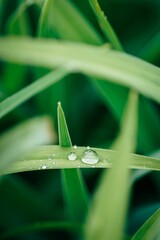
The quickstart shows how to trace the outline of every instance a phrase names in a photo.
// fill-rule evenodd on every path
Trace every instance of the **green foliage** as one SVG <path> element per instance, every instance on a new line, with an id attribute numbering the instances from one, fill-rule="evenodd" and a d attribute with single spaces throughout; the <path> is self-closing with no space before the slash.
<path id="1" fill-rule="evenodd" d="M 0 172 L 1 176 L 0 187 L 1 194 L 0 203 L 0 226 L 2 239 L 84 239 L 88 240 L 123 239 L 159 239 L 160 218 L 159 213 L 159 177 L 160 163 L 159 156 L 160 128 L 159 122 L 160 114 L 159 110 L 160 94 L 160 50 L 159 43 L 160 35 L 159 28 L 160 4 L 158 0 L 148 1 L 103 1 L 91 0 L 87 1 L 63 0 L 34 0 L 18 1 L 0 0 L 0 127 L 1 131 L 0 142 Z M 82 162 L 82 156 L 88 145 L 98 154 L 98 161 L 95 165 Z M 77 155 L 76 160 L 69 160 L 68 156 L 72 151 Z M 64 111 L 59 103 L 57 112 L 57 103 L 61 101 Z M 73 147 L 71 143 L 75 144 L 79 147 Z"/>

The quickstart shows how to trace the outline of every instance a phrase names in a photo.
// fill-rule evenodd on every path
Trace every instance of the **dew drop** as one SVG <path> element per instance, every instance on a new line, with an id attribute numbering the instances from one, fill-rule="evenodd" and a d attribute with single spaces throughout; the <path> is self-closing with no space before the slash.
<path id="1" fill-rule="evenodd" d="M 87 150 L 91 149 L 90 148 L 90 146 L 87 146 Z"/>
<path id="2" fill-rule="evenodd" d="M 42 165 L 41 169 L 46 169 L 48 167 L 46 165 Z"/>
<path id="3" fill-rule="evenodd" d="M 75 152 L 72 152 L 68 154 L 68 159 L 72 161 L 76 160 L 77 156 Z"/>
<path id="4" fill-rule="evenodd" d="M 88 149 L 84 151 L 81 158 L 82 162 L 89 164 L 94 164 L 98 162 L 99 161 L 99 157 L 96 151 L 89 149 Z"/>
<path id="5" fill-rule="evenodd" d="M 74 145 L 73 148 L 76 149 L 77 149 L 77 145 Z"/>

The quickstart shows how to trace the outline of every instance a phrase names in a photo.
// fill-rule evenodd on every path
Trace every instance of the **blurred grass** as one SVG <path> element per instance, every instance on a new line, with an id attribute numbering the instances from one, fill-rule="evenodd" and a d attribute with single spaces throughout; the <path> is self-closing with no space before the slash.
<path id="1" fill-rule="evenodd" d="M 36 116 L 47 114 L 53 119 L 57 130 L 56 110 L 58 101 L 62 101 L 73 144 L 107 148 L 112 145 L 120 128 L 120 124 L 128 95 L 128 88 L 95 78 L 76 73 L 71 74 L 17 108 L 5 116 L 1 119 L 0 129 L 2 133 L 22 122 Z M 6 36 L 15 35 L 19 37 L 26 35 L 36 38 L 51 38 L 59 41 L 67 40 L 71 42 L 71 50 L 73 42 L 96 45 L 103 54 L 107 55 L 107 49 L 112 47 L 107 44 L 108 40 L 100 27 L 88 1 L 67 0 L 55 1 L 43 1 L 0 0 L 0 36 Z M 67 223 L 69 219 L 62 198 L 59 172 L 53 171 L 40 171 L 17 174 L 1 177 L 0 186 L 1 199 L 0 203 L 0 232 L 6 232 L 11 229 L 16 230 L 19 226 L 27 229 L 27 225 L 34 229 L 34 223 L 40 221 L 45 224 L 45 221 L 63 221 Z M 106 1 L 100 0 L 99 4 L 107 17 L 127 53 L 132 54 L 149 62 L 158 67 L 160 66 L 159 42 L 160 20 L 160 2 L 156 0 L 141 1 L 111 0 Z M 125 233 L 130 236 L 146 221 L 145 214 L 137 215 L 137 208 L 140 213 L 145 205 L 145 212 L 149 212 L 147 217 L 151 216 L 158 207 L 160 197 L 159 192 L 159 173 L 152 172 L 144 175 L 139 172 L 141 176 L 133 186 L 133 191 L 130 204 Z M 13 62 L 8 63 L 0 61 L 0 100 L 7 98 L 18 91 L 31 84 L 35 84 L 39 87 L 37 79 L 46 79 L 48 73 L 51 77 L 51 81 L 54 81 L 49 69 L 43 69 L 38 66 L 36 68 L 32 66 L 18 65 Z M 148 155 L 157 150 L 160 142 L 159 105 L 153 101 L 144 97 L 139 98 L 137 153 Z M 41 233 L 32 233 L 32 229 L 27 235 L 27 230 L 23 236 L 16 236 L 16 239 L 65 239 L 82 239 L 79 229 L 76 233 L 61 230 L 52 232 L 51 238 L 45 230 Z M 82 172 L 91 196 L 95 193 L 101 170 L 95 169 L 87 169 Z M 159 96 L 158 86 L 155 92 L 149 86 L 147 91 L 152 92 L 153 98 L 156 91 Z M 44 6 L 51 4 L 42 20 Z M 16 44 L 14 50 L 16 58 L 20 45 Z M 28 63 L 33 61 L 30 52 Z M 21 91 L 23 99 L 27 100 L 26 96 Z M 40 48 L 38 51 L 39 55 L 44 50 Z M 93 58 L 98 61 L 97 53 Z M 159 87 L 159 76 L 156 81 Z M 155 209 L 150 211 L 150 205 Z M 30 90 L 28 95 L 33 96 Z M 9 106 L 14 103 L 10 100 Z M 61 69 L 57 69 L 56 71 L 60 73 Z M 17 137 L 17 143 L 21 139 Z M 9 47 L 6 52 L 10 53 Z M 141 66 L 137 65 L 136 70 Z"/>

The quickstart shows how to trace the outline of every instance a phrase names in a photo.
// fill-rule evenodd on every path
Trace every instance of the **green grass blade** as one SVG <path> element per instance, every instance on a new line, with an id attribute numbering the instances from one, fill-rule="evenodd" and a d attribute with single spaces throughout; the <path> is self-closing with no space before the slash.
<path id="1" fill-rule="evenodd" d="M 156 63 L 158 59 L 159 61 L 160 59 L 160 43 L 159 45 L 160 41 L 160 31 L 158 32 L 157 32 L 153 38 L 143 47 L 139 54 L 139 56 L 145 60 L 150 62 L 152 63 Z"/>
<path id="2" fill-rule="evenodd" d="M 68 129 L 64 113 L 60 102 L 58 102 L 58 125 L 59 141 L 59 145 L 62 147 L 72 147 L 72 144 Z"/>
<path id="3" fill-rule="evenodd" d="M 63 43 L 55 41 L 49 40 L 42 40 L 10 38 L 0 38 L 0 59 L 4 60 L 17 62 L 25 64 L 39 65 L 51 68 L 57 66 L 61 66 L 65 64 L 69 64 L 70 70 L 73 71 L 79 71 L 91 76 L 99 77 L 105 80 L 110 81 L 114 83 L 118 83 L 135 89 L 146 96 L 150 97 L 160 103 L 160 81 L 159 79 L 160 69 L 150 64 L 135 57 L 133 57 L 128 54 L 117 52 L 113 50 L 105 50 L 101 48 L 84 44 L 69 43 L 63 42 Z"/>
<path id="4" fill-rule="evenodd" d="M 47 0 L 45 1 L 44 2 L 44 3 L 39 20 L 38 27 L 38 36 L 41 37 L 48 37 L 52 36 L 52 37 L 56 35 L 56 33 L 55 33 L 53 25 L 55 16 L 54 15 L 54 4 L 55 4 L 53 0 Z"/>
<path id="5" fill-rule="evenodd" d="M 5 171 L 0 171 L 0 175 L 20 172 L 40 170 L 43 170 L 42 165 L 46 166 L 46 169 L 53 169 L 84 168 L 88 168 L 94 167 L 87 164 L 83 163 L 81 160 L 82 153 L 86 150 L 86 147 L 79 147 L 74 150 L 77 155 L 77 160 L 73 161 L 68 161 L 68 155 L 74 148 L 63 148 L 55 145 L 53 146 L 42 146 L 34 148 L 26 155 L 24 155 L 23 160 L 18 160 L 6 168 Z M 131 154 L 130 161 L 128 165 L 129 168 L 134 169 L 153 170 L 160 171 L 160 159 L 155 157 L 150 157 L 142 155 Z M 96 148 L 91 148 L 97 152 L 101 160 L 94 166 L 96 168 L 111 168 L 113 164 L 113 159 L 115 155 L 115 151 L 111 150 L 102 149 Z M 120 154 L 119 150 L 117 154 Z M 54 161 L 49 161 L 51 159 Z"/>
<path id="6" fill-rule="evenodd" d="M 0 152 L 1 154 L 0 169 L 3 170 L 8 167 L 10 163 L 18 159 L 23 156 L 24 156 L 24 154 L 34 146 L 39 144 L 50 143 L 54 140 L 55 141 L 56 136 L 52 129 L 51 119 L 47 117 L 39 117 L 32 119 L 23 123 L 12 129 L 6 133 L 2 134 L 0 140 Z"/>
<path id="7" fill-rule="evenodd" d="M 119 51 L 123 51 L 123 48 L 119 40 L 110 24 L 107 18 L 102 11 L 99 5 L 97 0 L 89 0 L 89 1 L 94 12 L 98 20 L 99 24 L 102 29 L 102 30 L 106 37 L 112 45 L 114 49 L 118 50 Z"/>
<path id="8" fill-rule="evenodd" d="M 64 195 L 64 200 L 65 198 L 67 208 L 70 215 L 73 219 L 82 221 L 83 220 L 88 208 L 88 198 L 85 184 L 84 183 L 83 178 L 81 174 L 80 169 L 63 169 L 62 172 L 62 179 Z M 61 147 L 72 147 L 72 143 L 70 137 L 66 121 L 64 113 L 60 103 L 58 103 L 58 111 L 57 109 L 58 115 L 58 127 L 59 139 L 59 143 Z"/>
<path id="9" fill-rule="evenodd" d="M 133 92 L 130 95 L 129 101 L 127 105 L 122 124 L 121 135 L 116 139 L 115 147 L 119 150 L 119 154 L 115 155 L 113 168 L 109 172 L 105 172 L 102 180 L 98 190 L 95 196 L 88 218 L 87 217 L 85 232 L 86 236 L 86 240 L 98 240 L 112 239 L 117 240 L 122 239 L 124 223 L 128 204 L 129 190 L 129 172 L 127 168 L 130 159 L 129 152 L 134 150 L 135 146 L 136 129 L 137 117 L 137 94 Z"/>
<path id="10" fill-rule="evenodd" d="M 61 1 L 55 1 L 54 4 L 54 23 L 55 21 L 54 27 L 59 37 L 63 38 L 62 39 L 74 41 L 81 42 L 91 43 L 100 45 L 102 43 L 102 39 L 100 35 L 94 28 L 81 12 L 73 5 L 75 4 L 68 1 L 63 0 Z"/>
<path id="11" fill-rule="evenodd" d="M 47 222 L 38 222 L 23 226 L 19 227 L 20 228 L 11 229 L 5 233 L 1 236 L 1 240 L 10 239 L 17 236 L 26 234 L 34 232 L 39 232 L 51 230 L 51 231 L 56 230 L 56 231 L 58 230 L 62 231 L 66 230 L 72 232 L 78 232 L 82 229 L 82 225 L 78 224 L 80 223 L 70 222 L 66 222 L 62 221 L 58 222 L 57 221 L 55 222 L 49 221 Z"/>
<path id="12" fill-rule="evenodd" d="M 63 77 L 67 75 L 67 70 L 63 68 L 60 68 L 42 77 L 36 81 L 24 88 L 18 92 L 9 97 L 2 102 L 0 104 L 0 118 L 7 114 L 9 112 L 14 109 L 21 104 L 35 95 L 53 84 L 58 81 L 62 79 Z"/>
<path id="13" fill-rule="evenodd" d="M 153 239 L 157 240 L 160 239 L 160 209 L 158 209 L 142 226 L 135 234 L 131 239 L 132 240 L 140 240 L 138 239 L 145 240 L 149 240 Z"/>

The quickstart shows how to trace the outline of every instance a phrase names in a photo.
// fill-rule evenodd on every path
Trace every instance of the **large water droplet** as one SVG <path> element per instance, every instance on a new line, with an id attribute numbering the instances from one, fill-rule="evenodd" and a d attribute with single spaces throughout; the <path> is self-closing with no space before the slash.
<path id="1" fill-rule="evenodd" d="M 76 160 L 77 156 L 75 152 L 72 152 L 68 154 L 68 159 L 72 161 Z"/>
<path id="2" fill-rule="evenodd" d="M 77 145 L 74 145 L 73 148 L 76 149 L 77 149 Z"/>
<path id="3" fill-rule="evenodd" d="M 89 164 L 94 164 L 98 162 L 99 161 L 99 157 L 96 151 L 89 149 L 88 149 L 84 151 L 81 158 L 82 162 Z"/>

